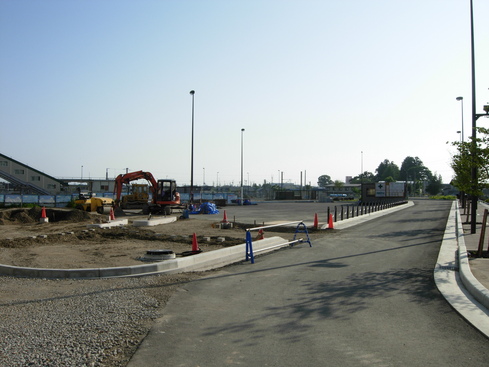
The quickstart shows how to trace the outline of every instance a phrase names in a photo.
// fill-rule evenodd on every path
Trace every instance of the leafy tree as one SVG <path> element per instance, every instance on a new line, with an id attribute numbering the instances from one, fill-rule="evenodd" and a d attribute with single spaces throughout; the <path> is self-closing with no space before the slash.
<path id="1" fill-rule="evenodd" d="M 384 181 L 389 177 L 390 177 L 395 180 L 394 181 L 398 180 L 399 176 L 399 168 L 394 162 L 390 161 L 386 158 L 378 167 L 376 170 L 376 175 L 375 177 L 376 181 Z"/>
<path id="2" fill-rule="evenodd" d="M 489 187 L 489 129 L 477 127 L 478 137 L 473 143 L 472 137 L 470 142 L 455 142 L 451 144 L 458 147 L 458 152 L 452 158 L 451 166 L 455 173 L 455 177 L 452 182 L 459 190 L 471 195 L 481 196 L 483 188 Z M 472 168 L 475 168 L 477 173 L 477 181 L 474 186 L 472 179 Z"/>
<path id="3" fill-rule="evenodd" d="M 429 180 L 432 176 L 431 172 L 428 168 L 424 166 L 423 162 L 417 157 L 414 158 L 409 156 L 406 157 L 401 165 L 400 174 L 400 179 L 406 181 L 410 180 L 415 181 L 425 181 Z"/>
<path id="4" fill-rule="evenodd" d="M 328 185 L 334 183 L 329 175 L 321 175 L 318 179 L 318 186 L 321 187 L 325 187 Z"/>
<path id="5" fill-rule="evenodd" d="M 472 180 L 471 176 L 472 160 L 470 152 L 470 143 L 466 142 L 454 142 L 453 145 L 457 146 L 459 152 L 453 156 L 452 159 L 451 166 L 455 173 L 455 176 L 451 183 L 461 191 L 468 193 L 472 193 Z"/>
<path id="6" fill-rule="evenodd" d="M 344 187 L 344 183 L 338 180 L 335 180 L 334 182 L 334 186 L 336 190 L 338 190 Z"/>
<path id="7" fill-rule="evenodd" d="M 441 175 L 435 175 L 432 175 L 431 179 L 429 179 L 429 183 L 426 187 L 426 192 L 431 195 L 436 195 L 441 192 L 442 186 L 442 179 Z"/>
<path id="8" fill-rule="evenodd" d="M 350 180 L 350 183 L 355 184 L 367 183 L 371 183 L 375 182 L 375 175 L 371 172 L 366 171 L 354 177 Z"/>
<path id="9" fill-rule="evenodd" d="M 439 183 L 441 186 L 441 176 L 434 177 L 432 173 L 423 163 L 419 157 L 415 157 L 407 156 L 404 160 L 401 166 L 400 175 L 400 179 L 407 181 L 413 181 L 409 188 L 410 192 L 421 192 L 422 186 L 422 181 L 432 183 L 431 190 L 435 190 L 438 185 L 437 180 L 440 179 Z"/>

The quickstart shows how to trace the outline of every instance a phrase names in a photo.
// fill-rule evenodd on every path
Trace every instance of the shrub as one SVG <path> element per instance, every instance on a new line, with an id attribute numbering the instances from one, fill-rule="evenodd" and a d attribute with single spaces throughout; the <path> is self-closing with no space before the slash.
<path id="1" fill-rule="evenodd" d="M 430 199 L 441 200 L 452 200 L 452 201 L 457 199 L 456 196 L 452 195 L 437 195 L 435 196 L 431 196 Z"/>

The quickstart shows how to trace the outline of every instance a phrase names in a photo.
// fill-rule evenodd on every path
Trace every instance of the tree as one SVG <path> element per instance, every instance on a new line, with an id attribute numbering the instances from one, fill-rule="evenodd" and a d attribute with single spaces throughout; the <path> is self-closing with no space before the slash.
<path id="1" fill-rule="evenodd" d="M 467 142 L 455 142 L 451 144 L 458 148 L 458 153 L 453 156 L 451 166 L 455 173 L 455 177 L 452 182 L 459 190 L 464 192 L 469 195 L 482 196 L 482 189 L 489 187 L 489 128 L 477 127 L 478 137 L 474 142 L 471 136 L 471 141 Z M 472 183 L 472 169 L 475 168 L 477 173 L 477 181 Z"/>
<path id="2" fill-rule="evenodd" d="M 404 181 L 424 181 L 428 180 L 432 177 L 432 173 L 428 168 L 424 166 L 423 162 L 417 157 L 414 158 L 409 156 L 406 157 L 401 165 L 400 174 L 400 179 Z"/>
<path id="3" fill-rule="evenodd" d="M 318 186 L 321 187 L 325 187 L 328 185 L 334 183 L 329 175 L 321 175 L 318 179 Z"/>
<path id="4" fill-rule="evenodd" d="M 404 160 L 401 166 L 400 175 L 400 179 L 406 181 L 411 181 L 414 183 L 410 187 L 410 193 L 417 193 L 421 192 L 422 185 L 421 181 L 428 181 L 432 179 L 433 175 L 429 169 L 425 167 L 422 161 L 418 157 L 414 157 L 408 156 Z"/>
<path id="5" fill-rule="evenodd" d="M 428 184 L 426 187 L 426 192 L 431 195 L 436 195 L 440 193 L 441 192 L 442 184 L 442 179 L 441 175 L 435 175 L 437 174 L 433 175 L 432 175 L 431 179 L 430 179 Z"/>
<path id="6" fill-rule="evenodd" d="M 334 186 L 336 190 L 339 190 L 344 187 L 344 183 L 338 180 L 335 180 L 334 182 Z"/>
<path id="7" fill-rule="evenodd" d="M 360 174 L 357 176 L 353 177 L 350 181 L 351 184 L 371 183 L 375 182 L 375 176 L 372 172 L 365 171 L 365 172 Z"/>
<path id="8" fill-rule="evenodd" d="M 399 168 L 394 162 L 390 161 L 386 158 L 378 167 L 376 170 L 376 178 L 375 176 L 376 181 L 384 181 L 389 177 L 390 177 L 395 180 L 394 181 L 398 180 L 399 176 Z"/>
<path id="9" fill-rule="evenodd" d="M 467 193 L 472 193 L 472 182 L 471 175 L 472 161 L 470 151 L 470 143 L 466 142 L 454 142 L 453 145 L 457 146 L 459 152 L 453 156 L 452 159 L 451 166 L 455 173 L 455 176 L 451 183 L 461 191 Z"/>

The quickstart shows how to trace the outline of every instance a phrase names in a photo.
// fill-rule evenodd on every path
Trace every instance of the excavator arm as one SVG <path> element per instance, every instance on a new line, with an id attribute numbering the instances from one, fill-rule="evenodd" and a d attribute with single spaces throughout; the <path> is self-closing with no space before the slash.
<path id="1" fill-rule="evenodd" d="M 123 174 L 118 175 L 115 180 L 114 193 L 116 196 L 115 202 L 118 207 L 121 199 L 123 184 L 128 184 L 129 182 L 141 179 L 145 179 L 151 184 L 150 187 L 153 197 L 155 197 L 157 193 L 158 185 L 153 175 L 149 172 L 139 171 Z"/>

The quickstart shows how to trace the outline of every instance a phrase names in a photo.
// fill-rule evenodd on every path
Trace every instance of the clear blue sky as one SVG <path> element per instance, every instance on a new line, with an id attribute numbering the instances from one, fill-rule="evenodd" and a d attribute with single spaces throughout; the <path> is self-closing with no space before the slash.
<path id="1" fill-rule="evenodd" d="M 56 177 L 92 177 L 113 177 L 126 169 L 151 171 L 157 178 L 175 178 L 179 184 L 190 184 L 191 120 L 191 90 L 195 90 L 194 184 L 208 183 L 239 183 L 241 131 L 244 127 L 244 181 L 253 183 L 276 182 L 281 171 L 285 182 L 300 183 L 300 172 L 306 172 L 307 183 L 315 184 L 322 173 L 339 180 L 361 173 L 363 151 L 363 170 L 373 172 L 385 158 L 400 166 L 406 156 L 419 157 L 433 173 L 441 174 L 445 183 L 452 179 L 450 141 L 458 140 L 461 127 L 461 105 L 455 97 L 464 96 L 465 137 L 471 135 L 470 0 L 292 0 L 225 0 L 126 1 L 4 0 L 0 1 L 0 152 Z M 478 114 L 489 100 L 489 0 L 474 0 L 477 103 Z M 489 126 L 489 118 L 477 122 Z"/>

